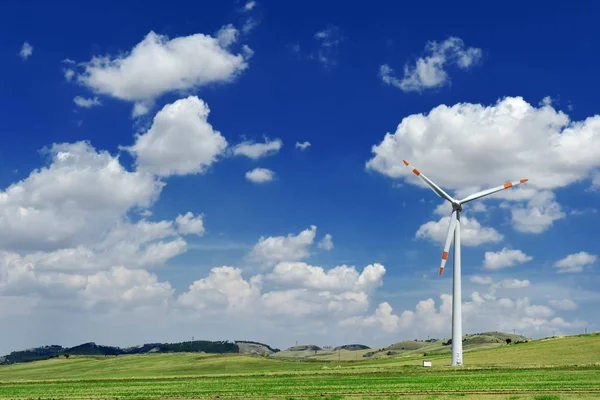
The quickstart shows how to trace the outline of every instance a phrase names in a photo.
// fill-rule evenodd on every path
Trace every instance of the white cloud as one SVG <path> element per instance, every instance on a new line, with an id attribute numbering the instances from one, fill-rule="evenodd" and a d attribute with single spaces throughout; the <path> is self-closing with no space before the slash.
<path id="1" fill-rule="evenodd" d="M 596 190 L 600 190 L 600 172 L 595 172 L 593 176 L 592 183 L 592 188 Z"/>
<path id="2" fill-rule="evenodd" d="M 470 246 L 478 246 L 487 243 L 499 242 L 503 240 L 503 236 L 494 229 L 490 227 L 484 227 L 475 219 L 461 216 L 461 245 Z M 422 239 L 430 239 L 443 245 L 445 242 L 450 221 L 450 217 L 446 216 L 437 221 L 430 221 L 420 226 L 415 236 Z"/>
<path id="3" fill-rule="evenodd" d="M 316 53 L 312 54 L 311 58 L 315 59 L 323 65 L 327 67 L 335 64 L 339 45 L 343 39 L 340 30 L 337 26 L 331 25 L 324 29 L 315 33 L 314 38 L 319 43 L 319 47 Z"/>
<path id="4" fill-rule="evenodd" d="M 334 248 L 334 243 L 333 245 L 332 237 L 330 234 L 326 234 L 323 239 L 319 242 L 318 247 L 326 250 L 330 250 Z"/>
<path id="5" fill-rule="evenodd" d="M 407 183 L 424 187 L 403 163 L 403 159 L 408 160 L 439 185 L 463 195 L 482 189 L 523 178 L 530 178 L 527 183 L 516 188 L 495 193 L 484 200 L 503 199 L 512 210 L 514 227 L 524 232 L 537 233 L 550 228 L 553 222 L 565 216 L 550 191 L 567 186 L 579 181 L 591 179 L 592 175 L 600 166 L 600 115 L 590 117 L 582 121 L 570 121 L 567 115 L 548 106 L 534 107 L 519 97 L 505 97 L 489 107 L 478 104 L 460 103 L 452 106 L 440 105 L 426 114 L 414 114 L 403 119 L 393 134 L 387 133 L 382 142 L 372 148 L 374 155 L 366 164 L 367 169 L 376 171 L 393 178 L 405 178 Z M 579 154 L 575 159 L 571 154 Z"/>
<path id="6" fill-rule="evenodd" d="M 300 149 L 301 150 L 305 150 L 312 145 L 311 144 L 311 143 L 307 141 L 301 143 L 300 142 L 296 142 L 295 147 Z"/>
<path id="7" fill-rule="evenodd" d="M 227 48 L 238 40 L 239 33 L 235 27 L 231 24 L 229 24 L 220 28 L 216 35 L 217 40 L 222 48 Z"/>
<path id="8" fill-rule="evenodd" d="M 299 287 L 310 289 L 324 290 L 338 292 L 350 291 L 355 292 L 363 292 L 370 293 L 376 288 L 382 285 L 382 278 L 386 271 L 383 265 L 379 264 L 368 265 L 360 274 L 356 271 L 355 267 L 349 267 L 345 265 L 335 267 L 325 272 L 324 268 L 309 265 L 303 262 L 281 262 L 275 266 L 272 272 L 266 276 L 268 279 L 288 287 Z"/>
<path id="9" fill-rule="evenodd" d="M 242 27 L 242 31 L 245 35 L 246 34 L 250 33 L 257 25 L 258 27 L 259 22 L 256 18 L 248 17 L 244 23 Z"/>
<path id="10" fill-rule="evenodd" d="M 266 237 L 261 237 L 248 256 L 249 260 L 263 264 L 267 266 L 271 266 L 283 261 L 298 261 L 306 258 L 310 255 L 309 251 L 309 247 L 313 245 L 317 227 L 313 225 L 308 229 L 301 232 L 297 235 L 288 234 L 287 236 Z"/>
<path id="11" fill-rule="evenodd" d="M 509 267 L 511 267 L 533 260 L 533 257 L 527 255 L 520 250 L 515 249 L 513 250 L 504 247 L 500 252 L 485 252 L 484 259 L 483 269 L 492 270 L 498 270 Z"/>
<path id="12" fill-rule="evenodd" d="M 192 212 L 188 212 L 184 215 L 179 215 L 176 219 L 177 226 L 178 228 L 178 232 L 182 234 L 194 234 L 198 236 L 204 235 L 205 229 L 203 223 L 202 215 L 194 216 Z"/>
<path id="13" fill-rule="evenodd" d="M 562 328 L 584 327 L 587 322 L 579 320 L 568 322 L 560 317 L 554 317 L 555 312 L 547 306 L 533 304 L 528 297 L 512 299 L 504 297 L 498 299 L 476 292 L 472 292 L 470 300 L 463 299 L 462 311 L 464 332 L 499 331 L 510 332 L 514 329 L 521 334 L 538 336 L 551 333 Z M 341 326 L 356 329 L 368 328 L 370 337 L 378 333 L 371 328 L 377 327 L 386 332 L 397 334 L 400 333 L 406 337 L 410 335 L 414 337 L 425 334 L 440 337 L 446 337 L 451 334 L 452 296 L 442 293 L 440 306 L 436 308 L 435 301 L 431 298 L 418 302 L 414 311 L 410 310 L 403 311 L 399 316 L 394 314 L 392 308 L 387 302 L 381 303 L 372 315 L 361 317 L 351 317 L 340 321 Z"/>
<path id="14" fill-rule="evenodd" d="M 554 193 L 547 191 L 540 191 L 531 197 L 526 205 L 511 207 L 512 220 L 514 228 L 518 231 L 529 233 L 542 233 L 551 227 L 554 221 L 562 219 L 566 217 L 566 213 L 562 211 L 561 206 L 556 202 Z"/>
<path id="15" fill-rule="evenodd" d="M 504 279 L 500 284 L 501 288 L 512 289 L 519 289 L 523 288 L 531 286 L 530 285 L 530 281 L 528 280 L 508 279 Z"/>
<path id="16" fill-rule="evenodd" d="M 470 277 L 470 282 L 481 285 L 488 285 L 492 283 L 493 281 L 491 277 L 473 276 Z"/>
<path id="17" fill-rule="evenodd" d="M 55 144 L 43 151 L 51 157 L 51 164 L 47 167 L 35 170 L 25 179 L 11 185 L 4 191 L 0 191 L 0 248 L 7 250 L 21 249 L 40 250 L 49 250 L 92 243 L 98 239 L 106 229 L 110 229 L 117 219 L 131 208 L 138 207 L 147 208 L 156 200 L 163 186 L 151 176 L 143 173 L 126 171 L 117 158 L 104 151 L 97 152 L 88 142 Z"/>
<path id="18" fill-rule="evenodd" d="M 22 46 L 21 51 L 20 49 L 19 55 L 24 61 L 26 60 L 32 55 L 33 51 L 33 47 L 26 41 L 25 41 Z"/>
<path id="19" fill-rule="evenodd" d="M 244 11 L 250 11 L 256 6 L 256 2 L 254 1 L 249 1 L 245 3 L 244 7 Z"/>
<path id="20" fill-rule="evenodd" d="M 320 267 L 315 267 L 302 263 L 279 263 L 268 276 L 254 275 L 247 280 L 243 278 L 241 269 L 225 266 L 212 269 L 208 277 L 194 282 L 186 292 L 178 297 L 178 304 L 190 309 L 202 310 L 207 313 L 220 314 L 225 310 L 238 314 L 242 312 L 255 318 L 259 316 L 288 318 L 290 315 L 296 321 L 301 317 L 315 317 L 339 314 L 348 314 L 365 311 L 368 306 L 369 294 L 382 283 L 381 279 L 386 269 L 380 264 L 369 265 L 359 274 L 354 267 L 340 266 L 327 271 Z M 278 286 L 275 290 L 265 291 L 264 287 L 268 280 Z"/>
<path id="21" fill-rule="evenodd" d="M 387 301 L 379 304 L 373 315 L 366 317 L 353 317 L 340 321 L 340 326 L 344 327 L 347 326 L 351 327 L 358 326 L 366 327 L 370 328 L 375 327 L 380 327 L 383 331 L 393 333 L 411 326 L 413 321 L 414 313 L 411 311 L 406 311 L 402 313 L 400 317 L 393 314 L 393 309 Z"/>
<path id="22" fill-rule="evenodd" d="M 166 93 L 177 91 L 185 91 L 220 82 L 230 82 L 247 68 L 247 54 L 235 55 L 228 51 L 228 46 L 236 41 L 237 33 L 232 26 L 228 25 L 217 32 L 216 37 L 200 34 L 178 37 L 173 39 L 151 32 L 129 52 L 115 56 L 95 56 L 88 62 L 82 64 L 85 70 L 77 76 L 78 82 L 88 87 L 98 94 L 103 94 L 144 105 L 136 107 L 138 116 L 143 109 L 148 110 L 155 99 Z"/>
<path id="23" fill-rule="evenodd" d="M 255 160 L 269 156 L 271 156 L 279 152 L 279 151 L 283 145 L 282 139 L 277 139 L 270 141 L 265 137 L 265 143 L 257 143 L 250 141 L 245 141 L 234 146 L 232 150 L 233 155 L 237 156 L 242 155 Z"/>
<path id="24" fill-rule="evenodd" d="M 202 100 L 195 96 L 191 96 L 166 105 L 155 116 L 151 128 L 141 135 L 137 135 L 134 145 L 122 148 L 134 155 L 137 169 L 142 172 L 147 172 L 160 176 L 195 174 L 203 174 L 224 153 L 227 146 L 227 140 L 207 121 L 210 109 Z"/>
<path id="25" fill-rule="evenodd" d="M 405 92 L 415 91 L 420 92 L 425 89 L 441 87 L 449 82 L 448 72 L 444 69 L 448 65 L 456 65 L 462 69 L 468 69 L 482 59 L 482 53 L 481 49 L 472 47 L 465 48 L 464 42 L 459 38 L 455 37 L 451 37 L 440 43 L 433 41 L 428 42 L 425 48 L 427 55 L 423 58 L 419 58 L 414 66 L 404 65 L 404 77 L 400 80 L 394 76 L 394 71 L 389 65 L 385 64 L 380 67 L 380 77 L 387 84 L 395 86 Z"/>
<path id="26" fill-rule="evenodd" d="M 70 81 L 74 77 L 75 73 L 75 71 L 71 69 L 65 69 L 63 70 L 64 74 L 65 80 Z"/>
<path id="27" fill-rule="evenodd" d="M 89 98 L 85 98 L 80 96 L 76 96 L 73 100 L 75 104 L 79 107 L 86 108 L 91 108 L 93 107 L 102 105 L 102 104 L 98 98 L 98 97 Z"/>
<path id="28" fill-rule="evenodd" d="M 565 310 L 569 311 L 574 310 L 578 308 L 577 304 L 573 301 L 568 299 L 563 299 L 561 300 L 551 300 L 550 299 L 549 304 L 553 307 L 560 310 Z"/>
<path id="29" fill-rule="evenodd" d="M 261 168 L 256 168 L 247 172 L 245 175 L 246 179 L 252 182 L 257 183 L 264 183 L 272 181 L 275 179 L 275 173 L 269 169 Z"/>
<path id="30" fill-rule="evenodd" d="M 214 308 L 219 313 L 224 309 L 228 309 L 231 311 L 240 311 L 245 310 L 255 302 L 260 297 L 261 284 L 261 280 L 260 276 L 253 277 L 249 282 L 243 279 L 241 269 L 226 266 L 211 269 L 209 277 L 195 281 L 190 287 L 188 291 L 182 294 L 178 298 L 178 302 L 185 307 L 200 309 Z"/>
<path id="31" fill-rule="evenodd" d="M 579 272 L 583 271 L 583 266 L 589 265 L 593 263 L 597 260 L 597 256 L 583 251 L 577 253 L 571 254 L 555 263 L 555 267 L 558 268 L 558 273 L 564 273 Z"/>

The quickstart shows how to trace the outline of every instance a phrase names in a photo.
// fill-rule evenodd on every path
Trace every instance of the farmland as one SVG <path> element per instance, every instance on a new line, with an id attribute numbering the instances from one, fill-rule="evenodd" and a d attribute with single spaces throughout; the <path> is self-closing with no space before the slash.
<path id="1" fill-rule="evenodd" d="M 600 398 L 600 335 L 592 334 L 569 337 L 548 339 L 467 352 L 464 357 L 466 366 L 459 369 L 448 367 L 448 354 L 438 354 L 425 358 L 433 362 L 434 367 L 425 369 L 419 366 L 424 358 L 423 354 L 392 357 L 358 361 L 286 360 L 244 355 L 156 354 L 132 355 L 113 357 L 69 357 L 0 367 L 0 398 L 109 398 L 146 399 L 175 397 L 180 398 L 326 398 L 334 399 L 349 398 L 390 398 L 441 399 L 453 397 L 491 399 L 571 399 Z"/>

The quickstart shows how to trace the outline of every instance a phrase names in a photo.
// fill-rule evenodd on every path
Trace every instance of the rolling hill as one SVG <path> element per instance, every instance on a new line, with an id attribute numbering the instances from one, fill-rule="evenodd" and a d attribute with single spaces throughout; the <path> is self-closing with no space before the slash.
<path id="1" fill-rule="evenodd" d="M 366 346 L 358 345 L 364 348 L 341 346 L 331 349 L 323 349 L 319 348 L 308 350 L 306 346 L 296 346 L 272 355 L 276 358 L 319 360 L 323 361 L 368 359 L 375 358 L 413 355 L 428 356 L 447 353 L 451 353 L 451 339 L 430 339 L 428 340 L 408 340 L 395 343 L 389 346 L 371 349 Z M 500 332 L 486 332 L 484 333 L 470 334 L 463 336 L 463 350 L 467 351 L 508 345 L 506 340 L 510 338 L 510 343 L 523 343 L 532 340 L 523 336 Z"/>
<path id="2" fill-rule="evenodd" d="M 456 371 L 449 366 L 450 358 L 448 354 L 438 354 L 424 357 L 423 353 L 374 358 L 361 358 L 358 362 L 348 358 L 345 362 L 318 360 L 307 362 L 241 354 L 221 354 L 173 353 L 169 354 L 148 353 L 126 356 L 73 356 L 67 359 L 63 357 L 34 362 L 0 366 L 0 382 L 42 380 L 51 382 L 62 379 L 76 380 L 81 379 L 126 379 L 156 377 L 167 379 L 171 377 L 211 376 L 239 374 L 264 375 L 288 374 L 352 374 L 387 371 L 398 372 L 422 371 L 422 360 L 430 360 L 433 364 L 432 371 Z M 516 369 L 559 368 L 566 370 L 582 367 L 592 372 L 600 368 L 600 333 L 542 339 L 469 351 L 465 353 L 463 371 L 489 369 L 500 371 L 504 368 Z M 339 350 L 343 352 L 358 354 L 362 351 Z"/>
<path id="3" fill-rule="evenodd" d="M 57 345 L 44 346 L 20 351 L 15 351 L 5 356 L 0 357 L 0 364 L 11 364 L 44 360 L 52 358 L 76 356 L 117 356 L 152 353 L 200 353 L 221 354 L 230 353 L 253 354 L 273 354 L 280 350 L 262 343 L 249 341 L 203 341 L 199 340 L 175 343 L 150 343 L 138 346 L 123 348 L 99 345 L 93 342 L 86 343 L 68 348 Z"/>

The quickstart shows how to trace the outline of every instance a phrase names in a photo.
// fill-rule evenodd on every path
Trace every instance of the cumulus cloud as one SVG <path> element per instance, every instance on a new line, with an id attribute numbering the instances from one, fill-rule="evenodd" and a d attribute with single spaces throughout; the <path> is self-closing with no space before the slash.
<path id="1" fill-rule="evenodd" d="M 263 168 L 256 168 L 247 172 L 245 175 L 246 179 L 254 183 L 264 183 L 272 181 L 275 179 L 275 173 L 271 170 Z"/>
<path id="2" fill-rule="evenodd" d="M 394 71 L 388 64 L 380 65 L 380 77 L 386 84 L 395 86 L 405 92 L 409 92 L 413 91 L 420 92 L 425 89 L 442 87 L 450 81 L 446 67 L 451 65 L 455 65 L 462 69 L 468 69 L 480 61 L 482 57 L 482 53 L 481 49 L 472 47 L 466 47 L 462 39 L 455 37 L 451 37 L 440 43 L 433 41 L 428 42 L 425 48 L 426 56 L 418 59 L 413 67 L 407 64 L 404 67 L 404 77 L 401 79 L 396 78 Z"/>
<path id="3" fill-rule="evenodd" d="M 245 141 L 236 145 L 232 149 L 232 154 L 236 156 L 242 155 L 255 160 L 269 156 L 271 156 L 279 152 L 283 144 L 282 140 L 277 138 L 277 139 L 270 141 L 265 137 L 265 143 L 256 143 L 252 141 Z"/>
<path id="4" fill-rule="evenodd" d="M 176 222 L 179 234 L 194 234 L 198 236 L 204 235 L 205 229 L 203 223 L 202 215 L 194 216 L 192 212 L 188 212 L 184 215 L 180 215 L 176 218 Z"/>
<path id="5" fill-rule="evenodd" d="M 383 265 L 379 264 L 375 264 L 365 267 L 360 275 L 355 268 L 344 265 L 333 268 L 326 272 L 322 267 L 317 267 L 309 265 L 303 262 L 283 262 L 276 265 L 271 273 L 266 277 L 274 282 L 288 286 L 301 287 L 312 289 L 335 291 L 371 292 L 377 287 L 382 286 L 382 278 L 386 271 Z"/>
<path id="6" fill-rule="evenodd" d="M 289 234 L 287 236 L 261 237 L 248 256 L 249 260 L 268 266 L 272 266 L 280 262 L 287 261 L 296 261 L 304 259 L 310 255 L 309 248 L 313 244 L 316 233 L 317 227 L 313 225 L 308 229 L 304 230 L 297 235 Z"/>
<path id="7" fill-rule="evenodd" d="M 385 268 L 379 264 L 369 265 L 359 274 L 354 267 L 340 266 L 326 271 L 321 267 L 316 267 L 301 263 L 280 263 L 274 268 L 273 272 L 265 276 L 259 274 L 246 279 L 242 275 L 242 269 L 226 266 L 213 268 L 208 277 L 197 281 L 190 285 L 189 290 L 178 297 L 177 301 L 180 306 L 215 314 L 220 313 L 224 310 L 234 313 L 242 312 L 246 315 L 261 316 L 291 316 L 295 319 L 306 316 L 317 317 L 334 313 L 346 314 L 365 311 L 368 306 L 370 293 L 381 284 Z M 277 286 L 271 290 L 263 290 L 268 280 Z"/>
<path id="8" fill-rule="evenodd" d="M 102 104 L 98 98 L 98 97 L 89 98 L 85 98 L 80 96 L 76 96 L 73 100 L 75 104 L 79 107 L 86 108 L 90 108 L 94 107 L 99 106 Z"/>
<path id="9" fill-rule="evenodd" d="M 492 283 L 493 281 L 494 280 L 490 277 L 475 276 L 471 276 L 470 278 L 470 282 L 481 285 L 488 285 Z"/>
<path id="10" fill-rule="evenodd" d="M 233 311 L 243 311 L 248 309 L 260 297 L 261 285 L 261 276 L 256 276 L 248 281 L 244 280 L 241 269 L 227 266 L 212 268 L 208 277 L 196 281 L 190 285 L 189 290 L 179 296 L 177 301 L 183 306 L 198 309 L 208 309 L 212 307 L 219 314 L 224 308 Z"/>
<path id="11" fill-rule="evenodd" d="M 311 146 L 311 143 L 307 141 L 303 142 L 296 142 L 295 147 L 298 148 L 303 151 L 304 150 Z"/>
<path id="12" fill-rule="evenodd" d="M 84 70 L 77 74 L 77 81 L 95 92 L 138 104 L 133 115 L 140 115 L 148 111 L 155 99 L 166 93 L 196 89 L 200 87 L 221 82 L 231 82 L 248 67 L 247 60 L 251 52 L 245 51 L 239 54 L 234 54 L 229 51 L 229 46 L 237 40 L 237 30 L 228 24 L 222 28 L 213 36 L 197 34 L 170 39 L 166 36 L 150 31 L 144 39 L 129 51 L 118 55 L 94 56 L 90 61 L 82 63 Z"/>
<path id="13" fill-rule="evenodd" d="M 578 252 L 580 253 L 571 254 L 564 258 L 558 261 L 554 264 L 555 268 L 558 268 L 558 273 L 572 273 L 579 272 L 583 271 L 583 267 L 592 264 L 597 260 L 597 256 L 588 253 L 584 251 Z"/>
<path id="14" fill-rule="evenodd" d="M 135 207 L 146 208 L 152 205 L 157 198 L 164 184 L 156 180 L 153 176 L 138 172 L 129 172 L 120 164 L 118 157 L 114 157 L 105 151 L 97 151 L 87 142 L 57 144 L 45 149 L 44 153 L 50 156 L 50 166 L 33 171 L 26 179 L 11 185 L 4 191 L 0 191 L 0 248 L 7 250 L 49 250 L 92 243 L 99 240 L 103 232 L 111 228 L 116 220 L 127 211 Z"/>
<path id="15" fill-rule="evenodd" d="M 509 279 L 505 279 L 500 283 L 501 287 L 508 289 L 518 289 L 528 287 L 530 286 L 530 281 L 528 280 Z"/>
<path id="16" fill-rule="evenodd" d="M 19 53 L 19 55 L 24 61 L 26 60 L 32 55 L 33 51 L 33 48 L 26 40 L 23 44 Z"/>
<path id="17" fill-rule="evenodd" d="M 249 1 L 245 3 L 244 7 L 244 11 L 250 11 L 256 6 L 256 2 L 254 1 Z"/>
<path id="18" fill-rule="evenodd" d="M 493 243 L 503 241 L 503 236 L 493 228 L 489 227 L 484 227 L 475 219 L 461 216 L 461 244 L 467 246 L 478 246 L 487 243 Z M 446 239 L 448 228 L 450 224 L 450 217 L 446 216 L 437 221 L 430 221 L 422 225 L 419 228 L 415 236 L 421 239 L 429 239 L 434 241 L 443 245 Z"/>
<path id="19" fill-rule="evenodd" d="M 330 234 L 326 234 L 323 239 L 319 242 L 318 247 L 326 250 L 330 250 L 334 248 L 334 243 L 333 245 L 332 237 Z"/>
<path id="20" fill-rule="evenodd" d="M 562 211 L 560 204 L 556 203 L 554 193 L 547 191 L 540 191 L 533 195 L 526 204 L 519 205 L 515 207 L 511 207 L 512 220 L 515 230 L 528 233 L 541 233 L 549 229 L 552 225 L 554 221 L 562 219 L 566 217 L 566 213 Z"/>
<path id="21" fill-rule="evenodd" d="M 498 270 L 509 267 L 512 267 L 530 261 L 534 258 L 527 255 L 520 250 L 504 248 L 498 252 L 485 252 L 484 259 L 483 269 L 492 270 Z"/>
<path id="22" fill-rule="evenodd" d="M 550 300 L 549 303 L 552 307 L 556 308 L 556 309 L 569 311 L 574 310 L 578 308 L 577 304 L 573 301 L 568 299 L 563 299 L 559 300 Z"/>
<path id="23" fill-rule="evenodd" d="M 586 322 L 581 320 L 567 321 L 563 318 L 555 316 L 555 311 L 546 306 L 535 304 L 527 297 L 513 299 L 504 297 L 497 298 L 473 292 L 468 300 L 462 299 L 463 332 L 500 331 L 508 332 L 516 329 L 520 334 L 531 335 L 548 334 L 562 328 L 575 328 L 585 326 Z M 443 293 L 440 297 L 441 303 L 437 308 L 433 297 L 418 302 L 414 310 L 405 310 L 399 315 L 394 314 L 391 306 L 386 302 L 380 304 L 372 315 L 361 317 L 352 317 L 344 319 L 339 322 L 342 327 L 363 328 L 377 328 L 390 333 L 416 336 L 424 334 L 447 337 L 451 334 L 452 296 Z"/>
<path id="24" fill-rule="evenodd" d="M 590 179 L 600 166 L 600 116 L 592 116 L 580 121 L 571 121 L 566 113 L 554 109 L 551 105 L 533 106 L 520 97 L 507 97 L 488 107 L 480 104 L 460 103 L 451 106 L 439 105 L 426 114 L 414 114 L 403 119 L 394 133 L 388 133 L 380 143 L 372 148 L 374 155 L 366 164 L 367 169 L 381 173 L 392 178 L 403 178 L 411 185 L 424 186 L 401 161 L 407 159 L 440 186 L 455 192 L 456 197 L 460 198 L 478 190 L 526 177 L 530 181 L 515 188 L 499 192 L 478 201 L 505 200 L 510 204 L 513 227 L 523 232 L 540 233 L 550 228 L 553 222 L 566 216 L 555 199 L 552 190 L 565 187 L 579 181 Z M 575 159 L 571 154 L 579 154 Z"/>
<path id="25" fill-rule="evenodd" d="M 166 105 L 157 113 L 149 130 L 141 135 L 136 135 L 135 143 L 130 147 L 121 147 L 135 156 L 135 162 L 138 171 L 150 173 L 164 177 L 174 175 L 201 174 L 206 173 L 209 167 L 216 162 L 225 151 L 228 144 L 220 132 L 214 129 L 207 119 L 210 112 L 208 105 L 196 96 L 190 96 Z"/>

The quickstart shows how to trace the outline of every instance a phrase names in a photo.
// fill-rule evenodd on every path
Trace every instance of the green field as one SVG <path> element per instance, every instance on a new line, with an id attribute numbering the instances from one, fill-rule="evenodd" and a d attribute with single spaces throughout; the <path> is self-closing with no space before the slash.
<path id="1" fill-rule="evenodd" d="M 395 398 L 416 399 L 476 398 L 481 399 L 535 399 L 539 400 L 566 399 L 600 399 L 600 334 L 570 336 L 466 352 L 464 358 L 466 366 L 459 368 L 448 367 L 449 354 L 439 354 L 424 358 L 422 354 L 353 361 L 285 360 L 242 355 L 152 354 L 111 357 L 69 357 L 0 367 L 0 398 L 24 399 L 93 398 L 153 399 L 162 398 L 264 398 L 391 399 Z M 432 360 L 434 368 L 420 368 L 423 359 Z"/>

